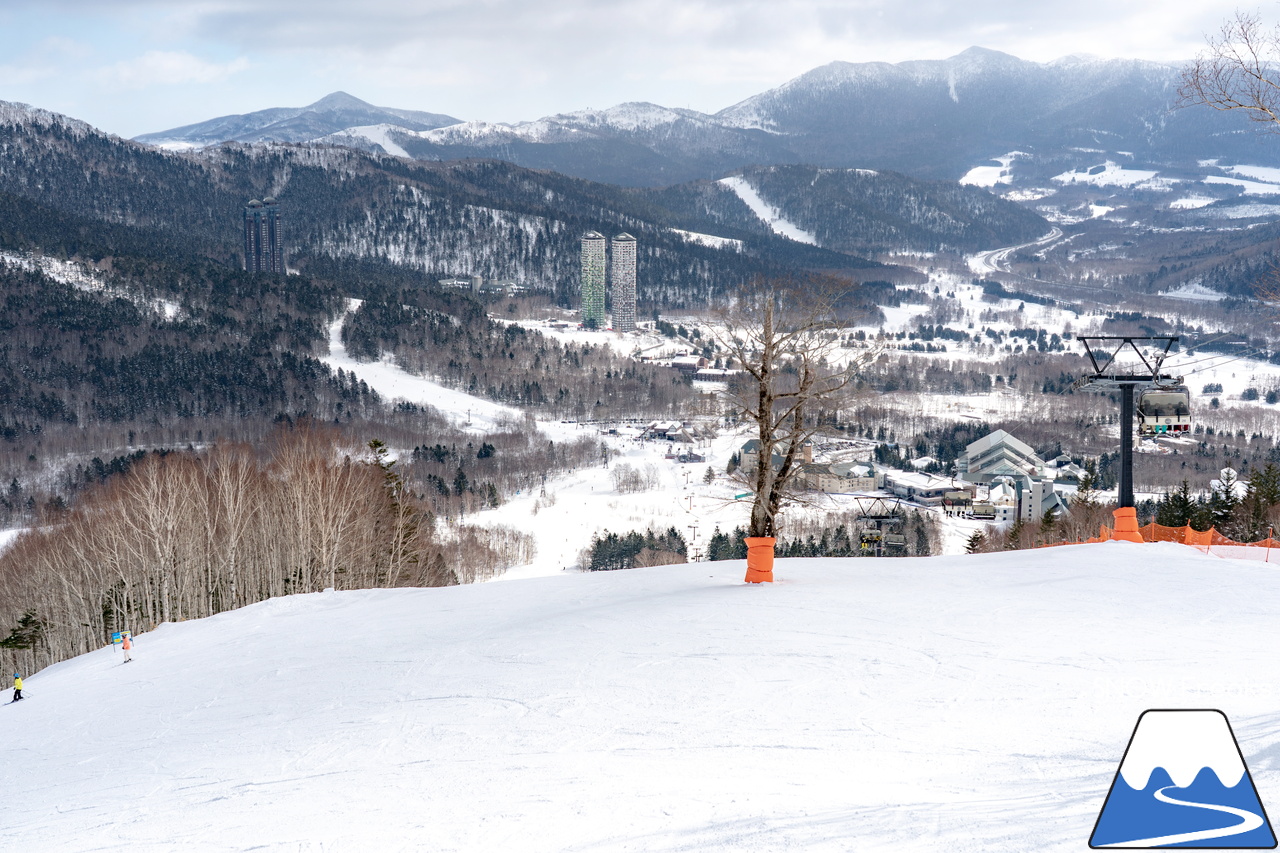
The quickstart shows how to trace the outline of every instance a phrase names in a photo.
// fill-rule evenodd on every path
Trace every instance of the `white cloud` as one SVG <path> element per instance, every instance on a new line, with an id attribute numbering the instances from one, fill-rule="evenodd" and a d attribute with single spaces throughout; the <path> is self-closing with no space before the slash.
<path id="1" fill-rule="evenodd" d="M 1074 53 L 1178 62 L 1192 57 L 1236 6 L 1223 0 L 1077 0 L 1069 5 L 1006 0 L 910 0 L 611 0 L 364 0 L 183 0 L 0 0 L 0 81 L 9 96 L 77 110 L 117 130 L 135 133 L 209 117 L 217 109 L 233 112 L 307 103 L 338 88 L 379 104 L 442 112 L 468 119 L 515 121 L 636 99 L 714 112 L 826 63 L 944 59 L 976 45 L 1043 62 Z M 28 41 L 41 35 L 82 40 L 92 51 L 91 58 L 30 51 Z M 257 87 L 235 86 L 233 76 L 251 66 L 260 73 Z M 200 99 L 181 91 L 184 86 L 202 86 Z"/>
<path id="2" fill-rule="evenodd" d="M 4 80 L 7 86 L 12 87 L 40 82 L 48 80 L 56 80 L 58 76 L 58 69 L 53 65 L 38 66 L 0 65 L 0 80 Z"/>
<path id="3" fill-rule="evenodd" d="M 108 81 L 127 88 L 145 88 L 157 85 L 174 85 L 218 83 L 251 66 L 244 56 L 225 63 L 210 62 L 186 52 L 166 51 L 149 51 L 141 56 L 116 63 L 101 70 L 101 76 Z"/>

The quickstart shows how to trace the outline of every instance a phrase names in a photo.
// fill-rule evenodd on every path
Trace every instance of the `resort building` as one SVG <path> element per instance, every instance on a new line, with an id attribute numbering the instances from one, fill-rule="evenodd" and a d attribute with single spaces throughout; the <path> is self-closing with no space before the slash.
<path id="1" fill-rule="evenodd" d="M 629 234 L 623 233 L 613 238 L 611 245 L 611 265 L 610 273 L 612 292 L 612 328 L 618 332 L 631 332 L 636 330 L 636 303 L 637 299 L 636 274 L 636 239 Z"/>
<path id="2" fill-rule="evenodd" d="M 244 211 L 244 269 L 249 272 L 266 272 L 284 275 L 286 270 L 280 211 L 280 207 L 274 198 L 269 197 L 261 201 L 255 199 L 249 202 Z"/>
<path id="3" fill-rule="evenodd" d="M 596 231 L 590 231 L 583 235 L 581 242 L 581 321 L 584 326 L 590 328 L 603 328 L 605 324 L 605 276 L 606 238 Z"/>

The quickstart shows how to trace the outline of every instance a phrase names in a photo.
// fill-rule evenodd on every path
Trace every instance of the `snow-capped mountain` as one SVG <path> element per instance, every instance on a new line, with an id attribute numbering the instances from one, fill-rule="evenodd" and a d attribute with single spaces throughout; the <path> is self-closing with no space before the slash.
<path id="1" fill-rule="evenodd" d="M 1191 151 L 1234 152 L 1246 140 L 1224 135 L 1224 119 L 1208 110 L 1175 110 L 1178 66 L 1133 60 L 1103 60 L 1073 57 L 1040 64 L 981 48 L 972 48 L 947 60 L 898 63 L 832 63 L 719 112 L 716 117 L 727 126 L 761 128 L 785 135 L 804 161 L 819 165 L 857 165 L 894 169 L 914 175 L 955 179 L 964 173 L 964 166 L 1014 149 L 1050 159 L 1084 149 L 1123 150 L 1138 158 L 1185 159 Z"/>
<path id="2" fill-rule="evenodd" d="M 661 198 L 498 162 L 460 164 L 392 163 L 386 154 L 405 156 L 395 140 L 419 138 L 387 125 L 361 126 L 348 133 L 386 152 L 369 154 L 346 147 L 312 144 L 230 144 L 189 151 L 166 151 L 132 141 L 109 137 L 80 122 L 18 105 L 0 104 L 0 206 L 10 199 L 19 212 L 0 215 L 0 236 L 26 233 L 23 245 L 47 243 L 54 254 L 78 229 L 143 228 L 183 245 L 186 251 L 236 262 L 245 202 L 270 195 L 289 205 L 290 263 L 301 264 L 304 257 L 375 259 L 418 269 L 438 277 L 475 274 L 548 290 L 576 280 L 579 235 L 588 230 L 627 231 L 642 241 L 641 260 L 651 276 L 650 298 L 689 299 L 687 293 L 719 292 L 766 270 L 781 267 L 860 268 L 879 266 L 862 258 L 781 239 L 743 208 L 742 222 L 724 226 L 693 209 L 668 209 Z M 717 236 L 727 242 L 713 244 L 686 241 L 677 230 Z M 141 241 L 136 234 L 111 235 L 100 242 Z"/>
<path id="3" fill-rule="evenodd" d="M 515 124 L 468 122 L 395 138 L 410 155 L 425 159 L 484 157 L 507 160 L 535 168 L 545 168 L 596 181 L 626 185 L 668 185 L 722 174 L 729 163 L 740 165 L 761 162 L 789 162 L 795 160 L 776 136 L 726 126 L 713 116 L 686 109 L 672 109 L 649 103 L 626 103 L 604 110 L 582 110 Z"/>
<path id="4" fill-rule="evenodd" d="M 104 135 L 87 123 L 61 114 L 22 103 L 14 102 L 0 101 L 0 126 L 7 126 L 17 129 L 23 128 L 45 130 L 54 128 L 79 140 L 90 134 Z"/>
<path id="5" fill-rule="evenodd" d="M 1067 168 L 1094 165 L 1081 159 L 1087 153 L 1107 152 L 1142 162 L 1188 166 L 1213 157 L 1280 166 L 1280 152 L 1257 144 L 1255 137 L 1213 110 L 1174 108 L 1180 69 L 1175 64 L 1071 56 L 1043 64 L 977 46 L 947 59 L 884 63 L 833 62 L 713 114 L 640 102 L 622 104 L 608 109 L 568 112 L 518 124 L 462 121 L 432 114 L 377 108 L 339 92 L 307 108 L 264 111 L 138 137 L 140 141 L 169 145 L 207 145 L 224 139 L 318 141 L 428 160 L 492 158 L 603 182 L 632 186 L 665 186 L 696 179 L 715 179 L 745 166 L 805 163 L 824 167 L 888 169 L 923 178 L 957 180 L 973 168 L 1010 151 L 1028 152 L 1015 171 L 1015 183 L 1045 180 Z"/>
<path id="6" fill-rule="evenodd" d="M 335 92 L 305 107 L 268 109 L 241 115 L 222 116 L 204 122 L 139 136 L 138 141 L 163 147 L 179 148 L 200 147 L 225 141 L 256 142 L 270 141 L 293 142 L 311 141 L 349 128 L 386 124 L 411 130 L 423 130 L 457 123 L 458 119 L 449 116 L 425 112 L 373 106 L 344 92 Z"/>
<path id="7" fill-rule="evenodd" d="M 721 127 L 721 123 L 711 116 L 687 109 L 672 109 L 649 103 L 633 102 L 621 104 L 605 110 L 582 110 L 511 125 L 470 122 L 421 133 L 421 137 L 430 141 L 445 144 L 462 141 L 479 142 L 517 138 L 533 142 L 565 141 L 567 134 L 582 132 L 603 134 L 630 133 L 641 134 L 657 130 L 668 130 L 683 123 L 710 129 Z"/>
<path id="8" fill-rule="evenodd" d="M 1047 232 L 1048 223 L 1037 214 L 983 191 L 945 181 L 918 181 L 897 173 L 855 169 L 821 169 L 809 166 L 750 167 L 714 183 L 701 183 L 675 188 L 667 204 L 691 217 L 699 213 L 711 227 L 738 228 L 780 235 L 791 240 L 856 254 L 910 246 L 927 251 L 952 250 L 968 251 L 991 241 L 996 233 L 1015 242 L 1034 240 Z"/>

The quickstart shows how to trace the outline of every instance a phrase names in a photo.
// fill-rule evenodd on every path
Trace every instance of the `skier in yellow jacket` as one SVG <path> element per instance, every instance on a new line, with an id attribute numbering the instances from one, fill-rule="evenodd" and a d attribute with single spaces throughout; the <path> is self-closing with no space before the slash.
<path id="1" fill-rule="evenodd" d="M 20 674 L 16 673 L 14 675 L 14 696 L 12 701 L 15 702 L 22 699 L 21 693 L 23 684 Z"/>

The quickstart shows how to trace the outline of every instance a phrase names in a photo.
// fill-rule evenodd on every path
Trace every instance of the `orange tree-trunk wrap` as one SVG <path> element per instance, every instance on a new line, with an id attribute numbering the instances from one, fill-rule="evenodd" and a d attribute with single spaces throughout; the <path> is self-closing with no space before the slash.
<path id="1" fill-rule="evenodd" d="M 758 583 L 773 582 L 773 570 L 775 537 L 747 537 L 743 539 L 747 546 L 747 568 L 745 580 L 748 583 Z"/>
<path id="2" fill-rule="evenodd" d="M 1112 536 L 1113 539 L 1140 543 L 1144 540 L 1137 524 L 1136 511 L 1134 507 L 1121 507 L 1114 510 L 1115 525 Z"/>

